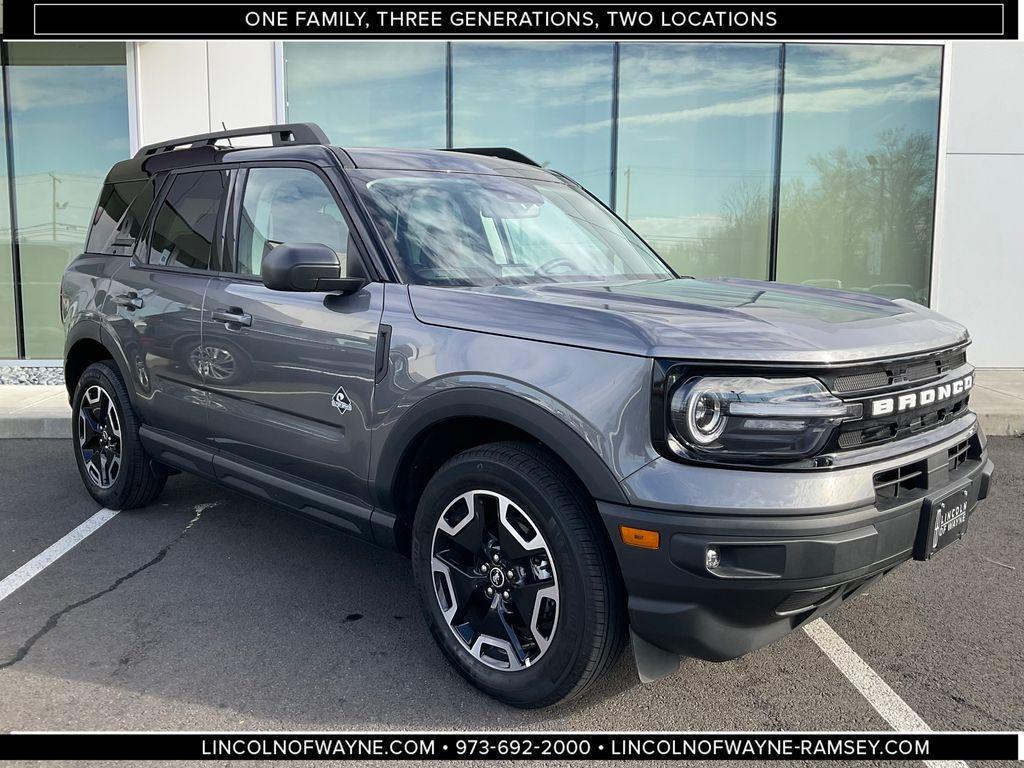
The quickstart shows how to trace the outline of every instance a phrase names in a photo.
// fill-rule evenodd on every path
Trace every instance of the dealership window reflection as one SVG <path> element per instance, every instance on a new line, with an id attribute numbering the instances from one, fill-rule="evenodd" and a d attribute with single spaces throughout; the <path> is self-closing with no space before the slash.
<path id="1" fill-rule="evenodd" d="M 540 164 L 570 175 L 606 202 L 610 200 L 611 141 L 614 47 L 611 43 L 590 44 L 572 43 L 495 43 L 483 44 L 452 44 L 453 104 L 453 146 L 474 147 L 511 146 Z"/>
<path id="2" fill-rule="evenodd" d="M 318 122 L 335 144 L 347 146 L 410 147 L 443 148 L 446 144 L 446 44 L 442 42 L 398 42 L 284 42 L 286 100 L 289 120 Z"/>
<path id="3" fill-rule="evenodd" d="M 14 290 L 13 252 L 12 239 L 13 235 L 10 216 L 9 189 L 6 148 L 6 120 L 0 120 L 0 185 L 0 359 L 18 357 Z M 2 93 L 0 91 L 0 114 L 5 114 L 5 106 Z"/>
<path id="4" fill-rule="evenodd" d="M 633 44 L 623 43 L 620 50 L 618 157 L 616 177 L 616 210 L 680 273 L 701 276 L 729 275 L 763 279 L 767 277 L 773 153 L 780 50 L 778 45 Z"/>
<path id="5" fill-rule="evenodd" d="M 129 155 L 126 49 L 124 43 L 27 43 L 8 43 L 9 64 L 8 70 L 16 212 L 26 352 L 27 357 L 57 358 L 62 354 L 63 338 L 58 313 L 58 285 L 65 266 L 83 250 L 89 224 L 105 174 L 113 164 Z"/>
<path id="6" fill-rule="evenodd" d="M 848 45 L 787 45 L 777 280 L 867 292 L 892 298 L 904 298 L 927 304 L 929 290 L 942 48 L 934 46 Z"/>

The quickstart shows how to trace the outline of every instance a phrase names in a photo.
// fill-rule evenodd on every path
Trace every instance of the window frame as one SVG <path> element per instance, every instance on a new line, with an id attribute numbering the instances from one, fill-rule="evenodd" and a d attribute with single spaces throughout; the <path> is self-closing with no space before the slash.
<path id="1" fill-rule="evenodd" d="M 208 277 L 221 274 L 221 270 L 201 269 L 180 266 L 151 264 L 148 260 L 151 239 L 157 216 L 162 208 L 175 179 L 184 174 L 215 171 L 227 174 L 227 182 L 220 199 L 215 227 L 211 259 L 217 258 L 219 265 L 223 265 L 225 256 L 224 227 L 236 167 L 220 164 L 207 164 L 173 169 L 163 174 L 162 178 L 157 177 L 154 202 L 148 214 L 132 253 L 130 263 L 131 268 Z"/>
<path id="2" fill-rule="evenodd" d="M 367 249 L 353 212 L 346 204 L 346 199 L 333 181 L 323 168 L 313 163 L 297 160 L 267 160 L 242 163 L 237 166 L 227 191 L 229 203 L 226 207 L 223 244 L 224 250 L 222 265 L 228 267 L 217 274 L 235 281 L 262 284 L 261 275 L 244 275 L 237 272 L 238 256 L 237 250 L 242 217 L 241 213 L 250 170 L 262 168 L 295 168 L 309 171 L 315 174 L 325 186 L 341 213 L 348 231 L 349 241 L 355 245 L 357 259 L 367 280 L 371 282 L 380 282 L 376 267 L 372 266 L 366 255 Z M 350 262 L 353 256 L 348 255 Z"/>

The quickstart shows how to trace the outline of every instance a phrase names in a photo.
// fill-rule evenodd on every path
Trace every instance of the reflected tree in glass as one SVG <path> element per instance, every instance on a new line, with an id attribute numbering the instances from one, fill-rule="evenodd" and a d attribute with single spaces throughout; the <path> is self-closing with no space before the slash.
<path id="1" fill-rule="evenodd" d="M 782 183 L 778 254 L 778 280 L 867 292 L 892 298 L 904 298 L 927 304 L 931 261 L 941 49 L 933 46 L 846 45 L 836 46 L 787 45 L 786 92 L 783 125 Z"/>

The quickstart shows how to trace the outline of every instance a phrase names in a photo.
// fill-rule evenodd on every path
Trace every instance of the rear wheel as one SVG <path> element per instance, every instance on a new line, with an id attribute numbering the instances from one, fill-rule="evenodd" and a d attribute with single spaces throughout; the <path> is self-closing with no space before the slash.
<path id="1" fill-rule="evenodd" d="M 525 443 L 497 443 L 465 451 L 447 462 L 429 482 L 418 507 L 412 549 L 415 577 L 427 623 L 442 650 L 463 676 L 489 695 L 518 707 L 542 707 L 579 695 L 616 659 L 624 644 L 625 618 L 621 585 L 607 541 L 590 507 L 592 503 L 574 477 L 545 451 Z"/>
<path id="2" fill-rule="evenodd" d="M 132 407 L 127 391 L 118 371 L 112 362 L 100 361 L 89 366 L 79 379 L 72 402 L 72 429 L 75 454 L 80 473 L 90 495 L 105 507 L 118 510 L 143 506 L 154 500 L 163 489 L 167 475 L 144 451 L 138 433 L 140 422 Z"/>

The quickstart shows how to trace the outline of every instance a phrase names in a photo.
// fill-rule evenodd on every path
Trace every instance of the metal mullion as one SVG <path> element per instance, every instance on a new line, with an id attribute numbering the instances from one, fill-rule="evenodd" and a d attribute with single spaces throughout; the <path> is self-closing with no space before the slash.
<path id="1" fill-rule="evenodd" d="M 775 141 L 772 160 L 772 185 L 769 228 L 768 279 L 774 282 L 777 278 L 781 185 L 781 160 L 783 141 L 783 119 L 785 90 L 786 44 L 782 43 L 779 49 L 779 67 L 777 81 L 777 106 L 775 118 Z"/>
<path id="2" fill-rule="evenodd" d="M 613 69 L 612 86 L 610 154 L 610 179 L 609 206 L 613 211 L 616 209 L 617 191 L 618 132 L 619 128 L 619 101 L 620 79 L 620 43 L 616 41 L 613 45 Z"/>
<path id="3" fill-rule="evenodd" d="M 12 273 L 17 355 L 21 358 L 27 357 L 25 336 L 21 273 L 20 248 L 18 237 L 16 190 L 14 171 L 13 130 L 13 115 L 10 96 L 9 53 L 8 44 L 0 42 L 0 68 L 2 68 L 2 88 L 4 103 L 3 117 L 5 132 L 5 150 L 7 162 L 7 176 L 11 233 Z"/>

